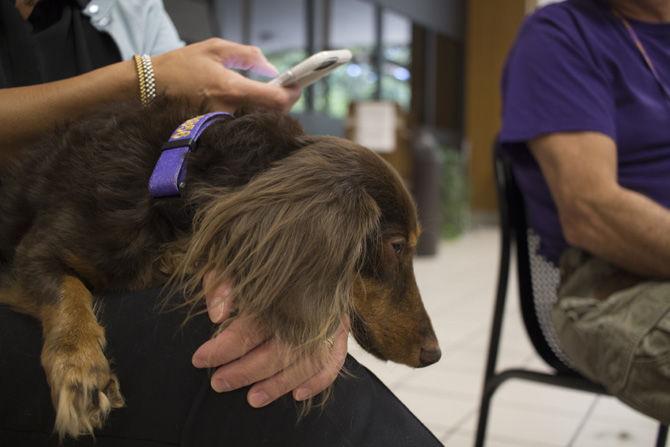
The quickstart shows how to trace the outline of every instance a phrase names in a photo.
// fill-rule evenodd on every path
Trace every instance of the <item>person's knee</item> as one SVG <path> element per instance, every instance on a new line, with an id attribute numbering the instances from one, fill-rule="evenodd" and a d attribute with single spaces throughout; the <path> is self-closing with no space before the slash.
<path id="1" fill-rule="evenodd" d="M 670 311 L 667 310 L 659 321 L 638 343 L 630 362 L 630 366 L 626 375 L 625 384 L 620 393 L 620 398 L 638 410 L 667 424 L 670 423 L 670 393 L 668 393 L 668 385 L 670 381 Z"/>

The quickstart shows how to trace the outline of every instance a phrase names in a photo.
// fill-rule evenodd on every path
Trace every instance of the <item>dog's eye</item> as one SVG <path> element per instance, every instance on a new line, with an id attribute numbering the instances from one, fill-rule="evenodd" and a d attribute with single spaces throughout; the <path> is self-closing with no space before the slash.
<path id="1" fill-rule="evenodd" d="M 397 254 L 402 254 L 402 253 L 404 250 L 405 246 L 405 242 L 403 241 L 394 241 L 390 243 L 392 244 L 391 245 L 393 249 L 393 251 Z"/>

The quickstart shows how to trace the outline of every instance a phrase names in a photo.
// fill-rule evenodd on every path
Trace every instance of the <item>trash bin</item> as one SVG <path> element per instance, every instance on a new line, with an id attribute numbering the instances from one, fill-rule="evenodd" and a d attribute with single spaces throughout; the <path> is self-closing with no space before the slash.
<path id="1" fill-rule="evenodd" d="M 427 129 L 417 131 L 413 146 L 413 172 L 412 191 L 417 205 L 419 221 L 423 230 L 418 242 L 416 251 L 417 255 L 433 255 L 437 254 L 441 233 L 442 222 L 441 209 L 442 204 L 441 195 L 442 176 L 444 171 L 444 157 L 439 143 L 433 133 Z"/>

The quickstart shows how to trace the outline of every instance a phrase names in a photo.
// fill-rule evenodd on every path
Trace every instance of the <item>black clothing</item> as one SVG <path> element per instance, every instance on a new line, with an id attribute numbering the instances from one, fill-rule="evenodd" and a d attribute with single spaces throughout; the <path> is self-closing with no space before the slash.
<path id="1" fill-rule="evenodd" d="M 296 447 L 437 446 L 442 445 L 375 376 L 351 357 L 347 358 L 346 365 L 355 378 L 339 377 L 335 383 L 334 396 L 324 410 L 315 409 L 297 424 L 297 406 L 289 395 L 262 409 L 254 409 L 246 403 L 246 389 L 219 394 L 211 390 L 208 371 L 194 368 L 190 360 L 197 347 L 210 336 L 213 326 L 204 314 L 179 328 L 185 314 L 175 311 L 162 313 L 156 310 L 158 291 L 139 292 L 107 294 L 102 301 L 101 322 L 107 331 L 108 355 L 118 376 L 126 402 L 126 408 L 113 410 L 104 428 L 97 432 L 95 440 L 87 436 L 78 442 L 66 439 L 64 446 L 128 447 L 153 446 L 235 447 L 240 446 Z M 0 306 L 0 446 L 25 447 L 58 446 L 58 437 L 52 433 L 54 414 L 44 373 L 40 365 L 41 330 L 37 321 Z"/>
<path id="2" fill-rule="evenodd" d="M 121 57 L 117 46 L 109 35 L 96 30 L 81 10 L 83 2 L 77 2 L 73 0 L 45 0 L 38 2 L 27 22 L 23 20 L 14 5 L 15 1 L 0 0 L 0 88 L 26 86 L 69 78 L 120 61 Z"/>

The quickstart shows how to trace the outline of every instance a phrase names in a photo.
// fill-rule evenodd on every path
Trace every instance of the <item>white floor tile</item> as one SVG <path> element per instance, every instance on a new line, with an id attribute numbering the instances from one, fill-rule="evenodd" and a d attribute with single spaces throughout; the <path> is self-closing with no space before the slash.
<path id="1" fill-rule="evenodd" d="M 487 436 L 485 443 L 485 447 L 563 447 L 558 444 L 547 443 L 535 441 L 528 441 L 521 439 L 496 436 Z M 448 447 L 471 447 L 474 445 L 475 437 L 475 431 L 470 431 L 460 430 L 453 433 L 450 433 L 441 440 Z"/>
<path id="2" fill-rule="evenodd" d="M 492 440 L 517 440 L 528 443 L 549 444 L 564 446 L 568 443 L 579 426 L 583 415 L 568 415 L 547 410 L 540 411 L 536 408 L 523 407 L 496 402 L 494 398 L 489 417 L 488 433 Z M 466 423 L 463 429 L 474 431 L 476 427 L 476 418 Z"/>
<path id="3" fill-rule="evenodd" d="M 657 422 L 653 419 L 642 414 L 612 397 L 601 396 L 591 416 L 590 420 L 601 422 L 642 427 L 644 428 L 657 426 Z"/>
<path id="4" fill-rule="evenodd" d="M 454 348 L 443 353 L 443 356 L 440 361 L 436 364 L 426 368 L 426 371 L 431 370 L 447 370 L 451 371 L 475 373 L 483 375 L 486 361 L 485 352 L 473 349 L 458 348 Z"/>
<path id="5" fill-rule="evenodd" d="M 515 407 L 555 415 L 559 414 L 579 418 L 583 417 L 596 398 L 594 394 L 520 380 L 511 380 L 501 386 L 494 397 L 493 408 L 500 408 Z"/>
<path id="6" fill-rule="evenodd" d="M 394 385 L 393 389 L 409 389 L 426 394 L 433 393 L 451 399 L 456 399 L 471 403 L 474 406 L 478 406 L 482 386 L 483 374 L 479 372 L 465 372 L 445 370 L 441 370 L 434 368 L 427 368 Z"/>
<path id="7" fill-rule="evenodd" d="M 436 391 L 448 393 L 452 396 L 473 401 L 478 405 L 482 390 L 485 365 L 484 353 L 470 350 L 458 350 L 449 355 L 436 364 L 419 370 L 415 370 L 406 376 L 400 377 L 399 382 L 394 382 L 392 387 L 403 387 L 407 386 L 419 389 L 432 389 Z M 499 364 L 508 362 L 517 366 L 523 364 L 524 356 L 514 357 L 512 352 L 502 355 L 502 360 Z"/>
<path id="8" fill-rule="evenodd" d="M 647 427 L 631 424 L 621 424 L 607 423 L 593 420 L 589 420 L 574 443 L 572 447 L 651 447 L 655 445 L 658 426 L 657 424 L 651 424 Z"/>
<path id="9" fill-rule="evenodd" d="M 600 396 L 589 418 L 585 422 L 576 439 L 573 447 L 601 447 L 653 446 L 658 432 L 659 423 L 651 418 L 641 414 L 612 397 Z"/>

